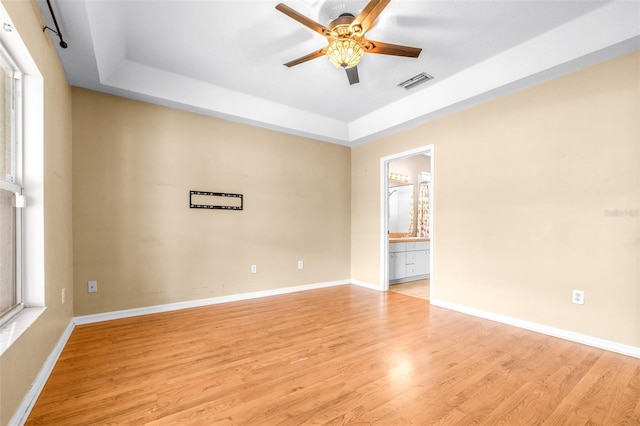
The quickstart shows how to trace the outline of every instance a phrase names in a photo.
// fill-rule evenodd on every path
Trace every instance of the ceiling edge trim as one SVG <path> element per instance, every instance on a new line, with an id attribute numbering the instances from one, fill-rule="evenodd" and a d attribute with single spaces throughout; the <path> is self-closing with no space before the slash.
<path id="1" fill-rule="evenodd" d="M 496 93 L 511 92 L 583 67 L 593 62 L 588 59 L 590 55 L 603 60 L 631 50 L 640 34 L 640 18 L 637 13 L 640 6 L 632 2 L 623 3 L 617 2 L 598 9 L 467 69 L 449 78 L 431 85 L 429 89 L 418 92 L 402 100 L 382 108 L 349 123 L 349 136 L 353 146 L 426 120 L 435 115 L 441 116 L 443 111 L 458 110 L 494 97 Z M 600 31 L 592 31 L 597 26 Z M 606 52 L 610 46 L 612 52 Z M 501 90 L 502 86 L 509 90 Z"/>

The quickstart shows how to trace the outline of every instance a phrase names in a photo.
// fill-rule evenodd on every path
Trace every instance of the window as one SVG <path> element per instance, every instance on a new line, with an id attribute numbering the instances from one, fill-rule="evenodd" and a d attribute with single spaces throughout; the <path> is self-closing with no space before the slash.
<path id="1" fill-rule="evenodd" d="M 17 68 L 5 52 L 0 51 L 0 323 L 4 322 L 22 307 L 21 252 L 22 200 L 21 158 L 20 127 L 20 85 L 21 79 Z"/>
<path id="2" fill-rule="evenodd" d="M 0 356 L 15 343 L 22 334 L 32 326 L 45 311 L 44 234 L 44 79 L 24 42 L 18 33 L 1 1 L 0 2 L 0 253 Z"/>

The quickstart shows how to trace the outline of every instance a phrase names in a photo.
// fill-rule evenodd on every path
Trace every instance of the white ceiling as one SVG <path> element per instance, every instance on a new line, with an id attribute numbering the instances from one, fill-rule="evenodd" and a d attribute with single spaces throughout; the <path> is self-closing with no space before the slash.
<path id="1" fill-rule="evenodd" d="M 77 86 L 233 120 L 335 143 L 351 146 L 556 76 L 640 48 L 640 1 L 516 0 L 503 1 L 461 0 L 392 0 L 366 37 L 370 39 L 423 48 L 419 59 L 367 54 L 358 66 L 360 83 L 350 87 L 344 71 L 333 67 L 323 56 L 289 69 L 281 64 L 326 46 L 325 38 L 276 10 L 277 1 L 97 0 L 51 0 L 63 37 L 70 47 L 57 49 L 70 84 Z M 366 4 L 367 0 L 284 0 L 285 4 L 324 25 L 345 11 L 357 14 Z M 408 91 L 396 85 L 423 70 L 435 79 Z M 39 0 L 46 24 L 54 26 L 45 0 Z"/>

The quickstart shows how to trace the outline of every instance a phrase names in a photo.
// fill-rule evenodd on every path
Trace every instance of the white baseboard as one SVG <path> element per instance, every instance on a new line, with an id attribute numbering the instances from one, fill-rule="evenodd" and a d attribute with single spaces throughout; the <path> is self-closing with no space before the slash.
<path id="1" fill-rule="evenodd" d="M 9 422 L 9 426 L 15 426 L 24 425 L 44 386 L 71 334 L 75 326 L 73 318 L 67 326 L 37 375 L 18 408 Z"/>
<path id="2" fill-rule="evenodd" d="M 431 305 L 440 307 L 481 318 L 490 320 L 543 334 L 575 342 L 602 349 L 636 358 L 640 358 L 640 347 L 631 346 L 582 334 L 561 329 L 497 314 L 437 299 L 430 299 Z"/>
<path id="3" fill-rule="evenodd" d="M 87 315 L 74 317 L 74 324 L 86 324 L 130 317 L 142 315 L 172 311 L 238 301 L 247 300 L 290 293 L 324 288 L 342 285 L 350 284 L 350 280 L 342 280 L 328 282 L 318 283 L 260 291 L 224 296 L 181 302 L 138 308 Z"/>
<path id="4" fill-rule="evenodd" d="M 380 287 L 380 286 L 357 280 L 350 280 L 351 284 L 370 289 L 378 291 L 382 291 Z"/>

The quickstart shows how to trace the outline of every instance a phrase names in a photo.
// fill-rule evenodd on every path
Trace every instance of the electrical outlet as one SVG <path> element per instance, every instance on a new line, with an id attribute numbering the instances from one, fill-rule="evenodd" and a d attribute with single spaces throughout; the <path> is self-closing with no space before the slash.
<path id="1" fill-rule="evenodd" d="M 572 290 L 572 303 L 577 304 L 584 304 L 584 291 L 580 290 Z"/>
<path id="2" fill-rule="evenodd" d="M 251 272 L 252 274 L 256 274 L 257 272 L 257 265 L 251 265 Z"/>
<path id="3" fill-rule="evenodd" d="M 298 263 L 298 269 L 303 269 L 304 265 L 302 260 L 299 260 Z"/>
<path id="4" fill-rule="evenodd" d="M 64 304 L 66 300 L 65 288 L 62 288 L 61 293 L 61 300 L 62 304 Z"/>
<path id="5" fill-rule="evenodd" d="M 94 293 L 98 291 L 97 285 L 97 281 L 88 281 L 88 292 L 90 293 Z"/>

